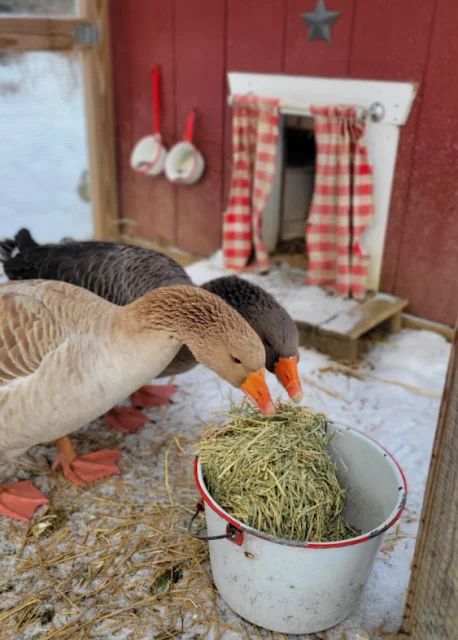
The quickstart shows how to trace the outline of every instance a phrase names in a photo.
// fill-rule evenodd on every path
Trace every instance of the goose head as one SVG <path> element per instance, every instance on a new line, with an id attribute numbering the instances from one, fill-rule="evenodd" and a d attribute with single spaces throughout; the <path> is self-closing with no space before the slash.
<path id="1" fill-rule="evenodd" d="M 186 344 L 198 362 L 208 367 L 232 385 L 241 389 L 257 406 L 265 415 L 274 415 L 275 408 L 264 378 L 265 364 L 265 350 L 261 339 L 244 318 L 218 296 L 197 287 L 185 285 L 175 285 L 157 289 L 147 294 L 129 306 L 134 314 L 134 322 L 145 330 L 164 331 L 168 336 Z"/>
<path id="2" fill-rule="evenodd" d="M 262 340 L 266 356 L 266 368 L 275 374 L 293 400 L 297 402 L 301 400 L 303 393 L 297 366 L 299 358 L 299 336 L 297 326 L 289 314 L 270 294 L 260 287 L 244 279 L 234 276 L 228 276 L 212 280 L 204 284 L 203 288 L 214 293 L 223 299 L 241 314 Z"/>

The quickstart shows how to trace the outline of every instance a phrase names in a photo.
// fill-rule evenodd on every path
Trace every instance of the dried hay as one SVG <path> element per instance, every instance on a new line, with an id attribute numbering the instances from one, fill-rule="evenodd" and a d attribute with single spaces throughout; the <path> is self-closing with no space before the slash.
<path id="1" fill-rule="evenodd" d="M 430 398 L 439 399 L 442 397 L 442 392 L 426 389 L 400 381 L 384 378 L 374 375 L 367 371 L 356 369 L 354 362 L 352 366 L 348 366 L 341 363 L 337 363 L 324 366 L 319 369 L 319 373 L 331 373 L 342 374 L 356 379 L 360 381 L 367 379 L 373 380 L 385 384 L 398 386 L 408 391 L 418 395 L 422 395 Z"/>
<path id="2" fill-rule="evenodd" d="M 277 407 L 277 414 L 272 417 L 261 416 L 258 411 L 245 404 L 229 412 L 227 423 L 220 429 L 211 428 L 198 447 L 204 478 L 209 492 L 224 509 L 238 520 L 264 533 L 281 538 L 302 541 L 324 542 L 341 540 L 355 536 L 357 532 L 345 522 L 341 514 L 345 499 L 345 491 L 340 487 L 333 462 L 328 453 L 330 437 L 326 435 L 327 420 L 325 414 L 315 413 L 306 407 L 281 404 Z"/>
<path id="3" fill-rule="evenodd" d="M 209 568 L 207 544 L 193 539 L 187 533 L 187 525 L 198 501 L 192 478 L 192 443 L 183 436 L 170 437 L 140 446 L 136 435 L 131 440 L 135 452 L 122 458 L 123 476 L 110 478 L 82 490 L 71 485 L 44 465 L 18 461 L 23 476 L 32 465 L 34 482 L 50 496 L 50 506 L 39 511 L 30 525 L 4 520 L 10 544 L 0 549 L 0 640 L 104 640 L 121 638 L 165 640 L 172 637 L 212 639 L 257 637 L 250 624 L 227 615 L 213 585 Z M 122 436 L 101 430 L 74 436 L 78 449 L 118 445 L 124 441 Z M 147 492 L 139 479 L 142 475 L 152 480 Z M 279 638 L 283 636 L 261 632 L 263 638 Z"/>

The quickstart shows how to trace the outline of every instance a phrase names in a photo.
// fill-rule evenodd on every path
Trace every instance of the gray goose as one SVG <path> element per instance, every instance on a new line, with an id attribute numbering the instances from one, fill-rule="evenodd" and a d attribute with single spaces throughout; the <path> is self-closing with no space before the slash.
<path id="1" fill-rule="evenodd" d="M 66 241 L 59 244 L 37 244 L 27 229 L 21 229 L 14 238 L 0 242 L 0 259 L 9 278 L 15 280 L 38 278 L 60 280 L 86 288 L 113 303 L 123 306 L 156 288 L 173 284 L 193 284 L 185 270 L 171 258 L 153 250 L 119 243 L 88 241 L 84 242 Z M 216 294 L 239 312 L 259 335 L 264 345 L 266 353 L 266 369 L 275 373 L 293 400 L 299 401 L 303 395 L 297 368 L 299 338 L 296 325 L 284 308 L 268 293 L 260 287 L 236 276 L 219 277 L 206 283 L 201 288 Z M 175 385 L 146 385 L 131 396 L 132 407 L 117 407 L 107 415 L 109 423 L 120 431 L 133 432 L 150 420 L 138 408 L 168 403 L 175 389 Z M 187 346 L 183 345 L 177 355 L 158 377 L 181 374 L 198 364 Z"/>

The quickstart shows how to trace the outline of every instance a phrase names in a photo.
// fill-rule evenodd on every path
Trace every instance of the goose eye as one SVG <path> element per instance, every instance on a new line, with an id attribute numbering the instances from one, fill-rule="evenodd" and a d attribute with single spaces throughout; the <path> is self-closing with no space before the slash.
<path id="1" fill-rule="evenodd" d="M 235 363 L 241 364 L 241 360 L 233 356 L 231 356 L 232 361 Z"/>

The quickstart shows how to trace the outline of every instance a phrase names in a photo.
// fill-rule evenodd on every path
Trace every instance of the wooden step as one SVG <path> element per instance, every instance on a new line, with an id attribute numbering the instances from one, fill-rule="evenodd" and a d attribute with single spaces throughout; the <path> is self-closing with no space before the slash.
<path id="1" fill-rule="evenodd" d="M 362 338 L 371 330 L 382 325 L 391 333 L 401 330 L 401 312 L 408 305 L 408 301 L 388 294 L 377 293 L 365 301 L 345 311 L 340 312 L 315 325 L 304 322 L 298 322 L 301 339 L 301 343 L 312 346 L 335 357 L 351 361 L 357 359 L 363 349 Z"/>
<path id="2" fill-rule="evenodd" d="M 337 335 L 343 339 L 353 340 L 357 339 L 372 329 L 392 318 L 400 316 L 401 311 L 407 306 L 408 301 L 388 294 L 378 293 L 366 301 L 353 308 L 348 311 L 342 312 L 320 324 L 318 328 L 319 332 Z"/>

